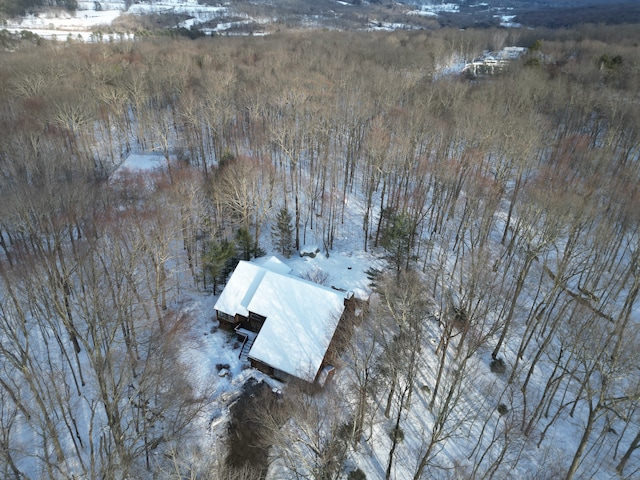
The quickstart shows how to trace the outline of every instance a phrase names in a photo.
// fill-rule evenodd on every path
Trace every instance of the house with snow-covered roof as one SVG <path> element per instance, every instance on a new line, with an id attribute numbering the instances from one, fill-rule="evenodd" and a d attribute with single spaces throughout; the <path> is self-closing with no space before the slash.
<path id="1" fill-rule="evenodd" d="M 234 329 L 244 340 L 240 357 L 249 360 L 252 366 L 276 378 L 286 380 L 292 377 L 313 383 L 317 380 L 321 371 L 327 367 L 327 353 L 345 309 L 346 294 L 291 275 L 291 269 L 274 256 L 258 262 L 240 261 L 214 307 L 221 326 Z"/>

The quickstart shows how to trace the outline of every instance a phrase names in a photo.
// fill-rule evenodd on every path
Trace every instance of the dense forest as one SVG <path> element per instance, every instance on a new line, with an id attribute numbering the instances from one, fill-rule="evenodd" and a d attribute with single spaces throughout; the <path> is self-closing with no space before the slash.
<path id="1" fill-rule="evenodd" d="M 258 478 L 264 473 L 249 462 L 233 469 L 222 460 L 223 442 L 203 451 L 196 419 L 211 399 L 190 382 L 189 365 L 178 360 L 180 345 L 189 341 L 189 318 L 179 309 L 188 291 L 219 293 L 235 262 L 264 254 L 271 230 L 290 231 L 290 249 L 316 242 L 328 256 L 347 239 L 358 239 L 352 248 L 383 256 L 389 268 L 370 272 L 375 286 L 366 314 L 346 337 L 342 351 L 345 393 L 336 394 L 339 382 L 319 395 L 292 386 L 282 402 L 263 401 L 259 436 L 279 460 L 279 478 L 344 479 L 347 456 L 370 449 L 381 423 L 392 428 L 382 475 L 392 479 L 399 463 L 412 478 L 586 478 L 635 477 L 640 469 L 640 398 L 638 294 L 640 290 L 640 114 L 640 54 L 633 25 L 556 31 L 458 30 L 382 33 L 284 32 L 264 37 L 223 37 L 180 40 L 161 38 L 103 43 L 45 42 L 0 52 L 0 474 L 9 478 Z M 449 64 L 510 45 L 532 47 L 497 75 L 475 78 L 446 73 Z M 153 178 L 113 176 L 130 152 L 158 152 L 167 163 Z M 427 404 L 428 425 L 407 442 L 419 399 Z M 569 452 L 552 433 L 568 421 L 578 434 Z M 490 363 L 493 384 L 479 386 L 478 367 Z M 457 441 L 465 448 L 444 450 Z"/>

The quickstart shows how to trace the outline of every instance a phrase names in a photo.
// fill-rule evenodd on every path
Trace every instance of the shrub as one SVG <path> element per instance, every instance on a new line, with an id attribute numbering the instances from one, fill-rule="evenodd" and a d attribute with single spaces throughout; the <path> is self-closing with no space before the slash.
<path id="1" fill-rule="evenodd" d="M 531 52 L 535 52 L 540 51 L 542 44 L 542 40 L 539 39 L 535 41 L 530 45 L 529 50 Z"/>
<path id="2" fill-rule="evenodd" d="M 506 365 L 503 359 L 501 358 L 497 358 L 490 363 L 490 366 L 491 372 L 501 374 L 506 372 Z"/>
<path id="3" fill-rule="evenodd" d="M 222 167 L 234 161 L 235 160 L 235 156 L 231 151 L 229 148 L 226 148 L 219 163 L 220 167 Z"/>
<path id="4" fill-rule="evenodd" d="M 352 421 L 344 423 L 339 427 L 338 434 L 338 438 L 341 440 L 345 441 L 349 440 L 351 436 L 354 429 L 354 425 Z"/>
<path id="5" fill-rule="evenodd" d="M 527 67 L 539 67 L 541 63 L 539 58 L 535 57 L 530 57 L 532 58 L 529 58 L 524 61 L 524 65 Z"/>
<path id="6" fill-rule="evenodd" d="M 322 285 L 326 285 L 329 277 L 329 274 L 326 272 L 316 268 L 308 271 L 303 274 L 302 277 L 303 278 L 317 284 Z"/>
<path id="7" fill-rule="evenodd" d="M 394 440 L 399 443 L 403 441 L 404 439 L 404 434 L 403 430 L 399 427 L 395 428 L 390 431 L 389 435 L 392 441 L 394 441 Z"/>
<path id="8" fill-rule="evenodd" d="M 467 328 L 469 319 L 467 313 L 464 309 L 453 307 L 453 322 L 456 328 L 463 330 Z"/>
<path id="9" fill-rule="evenodd" d="M 366 474 L 360 469 L 358 468 L 348 473 L 347 480 L 366 480 Z"/>

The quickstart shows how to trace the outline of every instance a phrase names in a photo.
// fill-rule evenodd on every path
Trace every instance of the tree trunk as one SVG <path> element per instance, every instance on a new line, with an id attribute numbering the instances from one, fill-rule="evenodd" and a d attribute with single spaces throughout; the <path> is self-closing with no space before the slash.
<path id="1" fill-rule="evenodd" d="M 639 430 L 629 447 L 621 459 L 619 463 L 616 467 L 616 471 L 617 471 L 619 475 L 622 475 L 625 467 L 633 452 L 640 447 L 640 430 Z"/>
<path id="2" fill-rule="evenodd" d="M 492 353 L 492 358 L 496 360 L 503 343 L 507 335 L 514 314 L 517 301 L 522 290 L 529 271 L 533 261 L 536 257 L 532 252 L 527 252 L 527 257 L 522 269 L 519 274 L 516 287 L 504 325 L 501 335 Z"/>
<path id="3" fill-rule="evenodd" d="M 596 414 L 598 410 L 598 405 L 593 409 L 590 404 L 589 414 L 586 426 L 582 436 L 578 447 L 566 476 L 565 475 L 565 480 L 572 480 L 576 472 L 589 439 L 592 432 L 595 421 Z"/>
<path id="4" fill-rule="evenodd" d="M 396 379 L 395 375 L 398 373 L 394 373 L 394 377 L 392 383 L 387 400 L 386 406 L 384 414 L 386 418 L 389 418 L 390 414 L 391 404 L 395 393 L 396 385 Z"/>

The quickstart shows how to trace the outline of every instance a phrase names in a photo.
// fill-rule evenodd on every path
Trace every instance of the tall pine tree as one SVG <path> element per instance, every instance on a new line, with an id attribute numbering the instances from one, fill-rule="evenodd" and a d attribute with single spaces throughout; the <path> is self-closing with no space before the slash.
<path id="1" fill-rule="evenodd" d="M 253 252 L 254 239 L 250 233 L 246 228 L 242 227 L 238 231 L 236 235 L 236 240 L 238 248 L 243 260 L 248 261 L 250 260 Z"/>
<path id="2" fill-rule="evenodd" d="M 237 261 L 236 256 L 237 254 L 235 246 L 232 242 L 226 240 L 220 241 L 215 240 L 208 242 L 202 256 L 202 269 L 204 288 L 207 289 L 207 282 L 212 282 L 213 294 L 216 295 L 218 285 L 225 283 L 228 275 L 235 267 Z"/>
<path id="3" fill-rule="evenodd" d="M 276 223 L 272 228 L 272 237 L 275 247 L 286 257 L 290 257 L 292 253 L 293 235 L 292 217 L 286 208 L 281 208 L 276 217 Z"/>
<path id="4" fill-rule="evenodd" d="M 411 259 L 412 237 L 412 225 L 409 216 L 403 213 L 393 213 L 389 215 L 387 223 L 382 232 L 381 244 L 387 252 L 387 258 L 394 266 L 398 277 L 402 269 L 408 268 L 409 260 Z"/>

